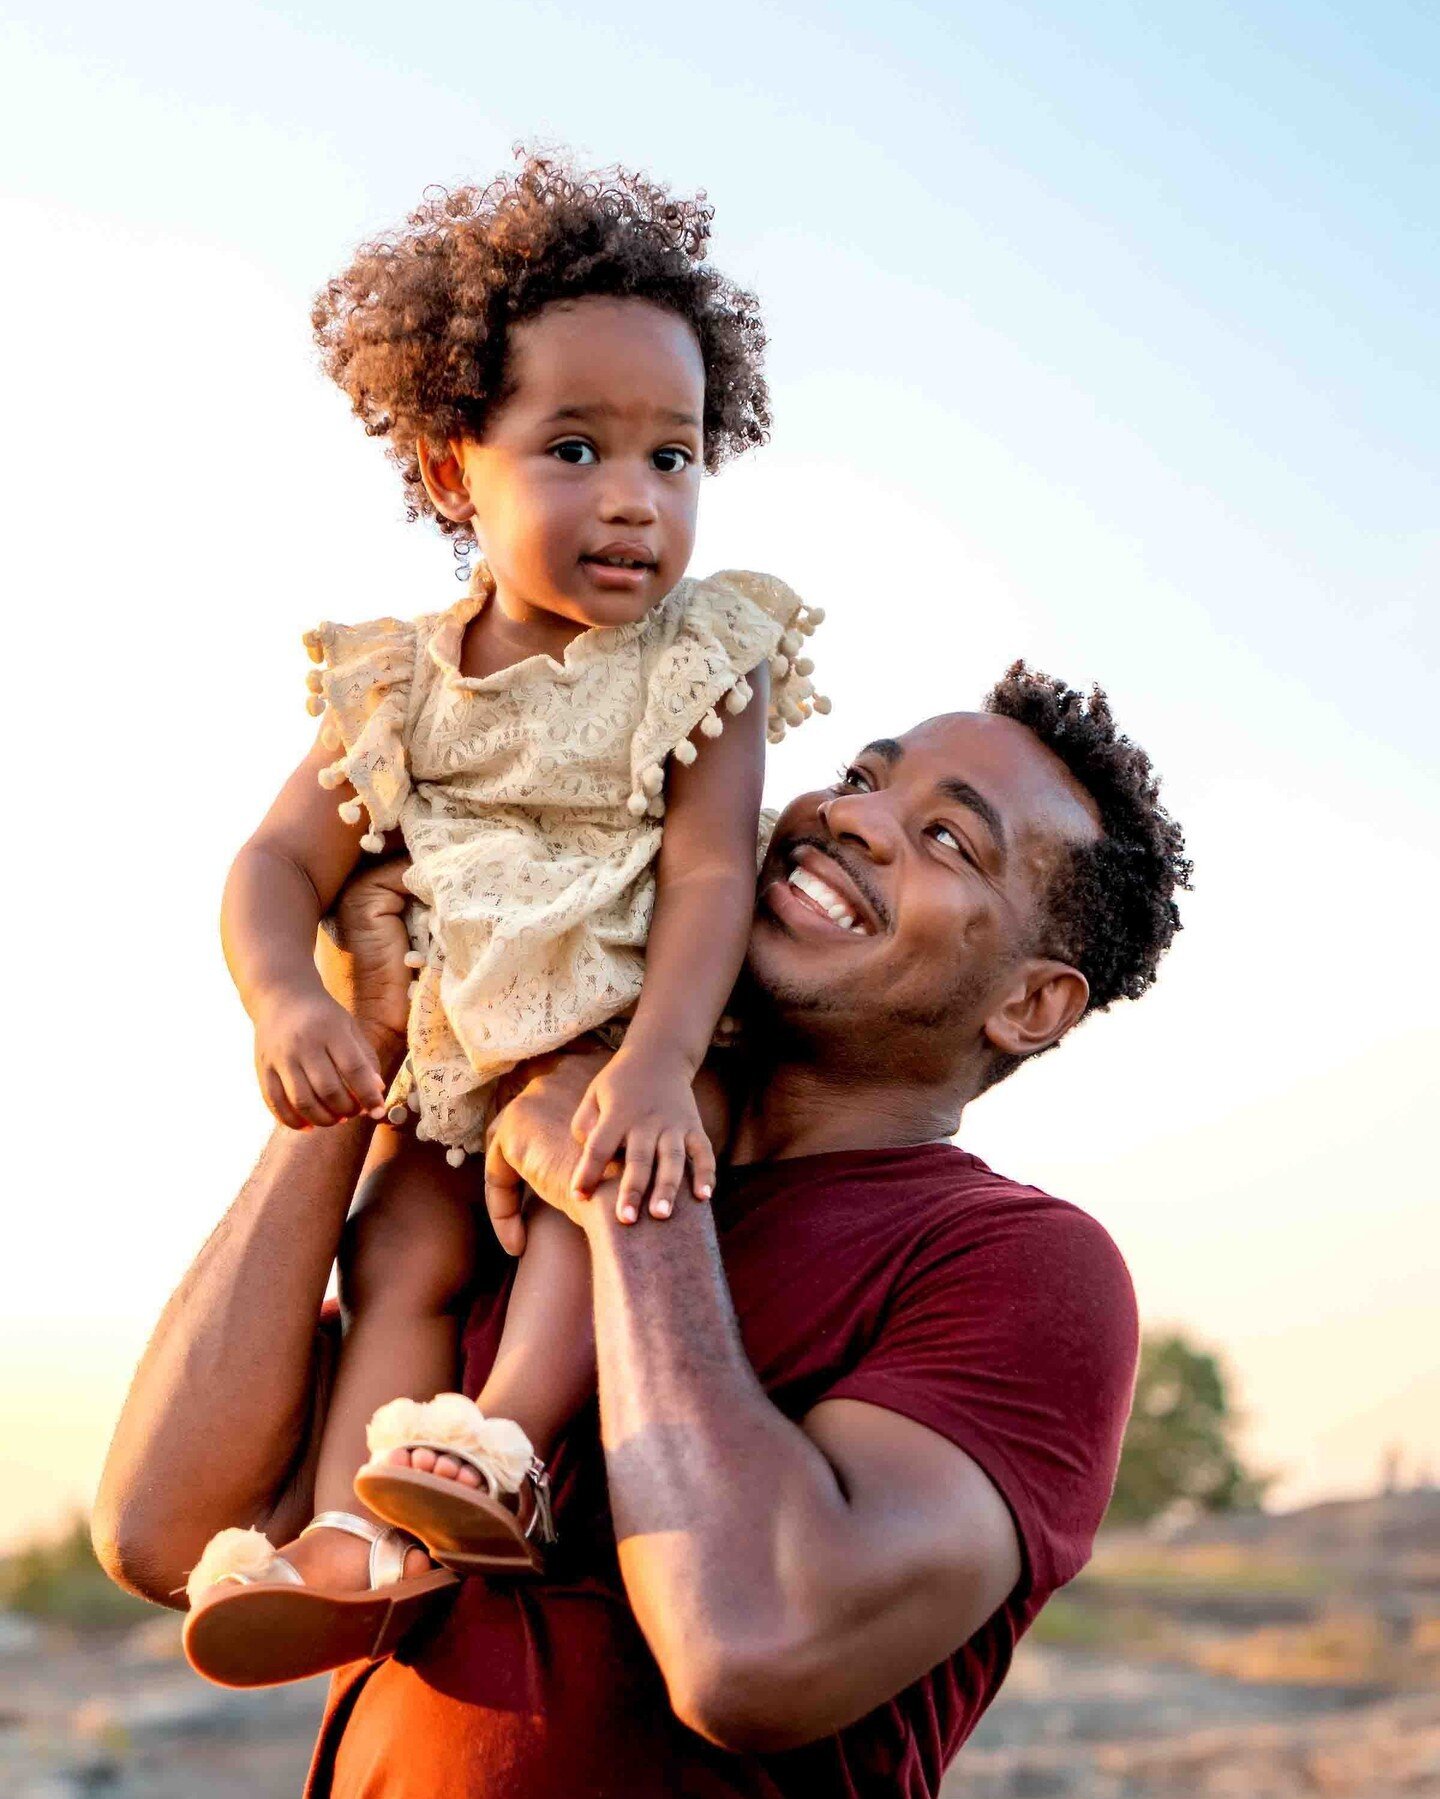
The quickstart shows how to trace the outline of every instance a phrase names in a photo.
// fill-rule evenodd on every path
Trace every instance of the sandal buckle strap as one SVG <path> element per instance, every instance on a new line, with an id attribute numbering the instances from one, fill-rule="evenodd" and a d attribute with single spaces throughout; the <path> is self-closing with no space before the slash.
<path id="1" fill-rule="evenodd" d="M 534 1514 L 524 1533 L 527 1540 L 537 1537 L 543 1545 L 552 1546 L 559 1540 L 554 1522 L 551 1501 L 550 1479 L 545 1464 L 537 1457 L 533 1457 L 526 1476 L 530 1484 L 534 1501 Z"/>

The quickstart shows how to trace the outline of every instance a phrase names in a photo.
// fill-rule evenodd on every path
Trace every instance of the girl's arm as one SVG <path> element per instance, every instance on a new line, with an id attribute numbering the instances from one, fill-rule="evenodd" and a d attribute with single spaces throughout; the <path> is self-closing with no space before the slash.
<path id="1" fill-rule="evenodd" d="M 256 1067 L 263 1095 L 278 1121 L 294 1129 L 335 1123 L 366 1111 L 381 1117 L 385 1091 L 375 1053 L 346 1010 L 326 993 L 313 961 L 316 930 L 360 856 L 360 825 L 346 825 L 336 807 L 352 790 L 324 790 L 318 783 L 319 770 L 333 760 L 333 753 L 318 742 L 290 778 L 231 868 L 222 904 L 222 936 L 227 962 L 256 1032 Z"/>
<path id="2" fill-rule="evenodd" d="M 742 965 L 754 908 L 757 836 L 768 709 L 768 668 L 763 664 L 747 677 L 755 697 L 739 716 L 720 711 L 723 728 L 718 738 L 698 738 L 696 760 L 687 767 L 672 756 L 666 789 L 666 814 L 642 994 L 622 1048 L 592 1083 L 574 1118 L 575 1135 L 585 1145 L 574 1177 L 577 1194 L 592 1191 L 623 1142 L 626 1166 L 616 1202 L 621 1219 L 632 1221 L 649 1189 L 651 1213 L 664 1217 L 671 1208 L 689 1157 L 696 1197 L 708 1197 L 715 1178 L 714 1154 L 696 1109 L 692 1088 Z"/>

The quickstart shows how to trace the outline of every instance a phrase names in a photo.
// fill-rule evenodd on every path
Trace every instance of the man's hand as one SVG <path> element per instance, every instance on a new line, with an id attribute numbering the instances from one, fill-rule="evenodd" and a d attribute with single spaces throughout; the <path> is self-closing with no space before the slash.
<path id="1" fill-rule="evenodd" d="M 524 1249 L 523 1199 L 526 1186 L 543 1202 L 556 1207 L 577 1223 L 583 1223 L 588 1201 L 573 1191 L 573 1177 L 580 1153 L 571 1131 L 571 1123 L 580 1102 L 597 1073 L 606 1065 L 610 1053 L 590 1040 L 578 1044 L 523 1065 L 524 1083 L 498 1114 L 490 1127 L 485 1168 L 485 1202 L 498 1239 L 507 1253 L 518 1256 Z"/>
<path id="2" fill-rule="evenodd" d="M 316 961 L 328 993 L 349 1011 L 375 1051 L 382 1073 L 388 1077 L 404 1055 L 409 1005 L 408 990 L 412 977 L 403 960 L 409 946 L 403 915 L 411 897 L 403 882 L 408 860 L 400 856 L 357 872 L 341 890 L 334 911 L 317 937 Z"/>

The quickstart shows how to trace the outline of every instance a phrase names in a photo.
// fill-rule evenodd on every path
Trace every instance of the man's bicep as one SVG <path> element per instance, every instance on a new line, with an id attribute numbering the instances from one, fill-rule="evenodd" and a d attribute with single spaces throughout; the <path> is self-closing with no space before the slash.
<path id="1" fill-rule="evenodd" d="M 977 1632 L 1009 1596 L 1022 1575 L 1022 1551 L 1015 1523 L 1004 1498 L 978 1463 L 945 1436 L 889 1408 L 852 1398 L 822 1400 L 806 1417 L 802 1427 L 836 1472 L 861 1541 L 878 1577 L 873 1591 L 879 1603 L 868 1641 L 892 1652 L 876 1659 L 876 1704 L 942 1661 Z"/>

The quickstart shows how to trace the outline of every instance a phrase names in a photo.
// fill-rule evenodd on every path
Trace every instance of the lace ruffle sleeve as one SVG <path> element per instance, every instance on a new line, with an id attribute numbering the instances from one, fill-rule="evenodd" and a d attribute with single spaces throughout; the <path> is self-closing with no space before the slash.
<path id="1" fill-rule="evenodd" d="M 404 740 L 416 660 L 417 629 L 414 624 L 388 618 L 353 626 L 324 623 L 304 635 L 304 644 L 316 666 L 308 676 L 310 714 L 323 718 L 322 741 L 343 753 L 320 773 L 321 786 L 335 789 L 348 781 L 359 798 L 341 803 L 338 810 L 348 824 L 361 823 L 362 807 L 369 820 L 361 847 L 376 853 L 384 849 L 384 833 L 396 826 L 411 784 Z"/>
<path id="2" fill-rule="evenodd" d="M 721 733 L 720 705 L 732 714 L 743 712 L 754 696 L 746 674 L 768 661 L 771 679 L 768 737 L 772 745 L 813 712 L 829 712 L 830 700 L 814 691 L 812 662 L 803 652 L 804 641 L 824 618 L 823 609 L 807 607 L 789 586 L 774 576 L 747 571 L 725 571 L 706 579 L 682 582 L 664 608 L 670 619 L 657 653 L 647 659 L 645 711 L 632 743 L 632 790 L 627 804 L 633 817 L 662 815 L 665 760 L 672 754 L 685 765 L 696 760 L 697 748 L 690 738 L 697 728 L 704 739 Z"/>

